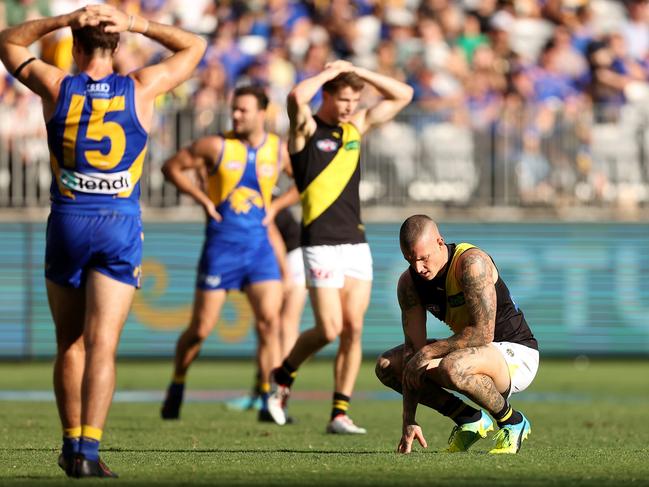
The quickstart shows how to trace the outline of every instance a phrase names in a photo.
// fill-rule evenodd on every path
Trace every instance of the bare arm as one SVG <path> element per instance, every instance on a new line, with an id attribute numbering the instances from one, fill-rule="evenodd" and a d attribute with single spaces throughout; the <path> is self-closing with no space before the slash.
<path id="1" fill-rule="evenodd" d="M 426 345 L 426 312 L 420 301 L 408 269 L 401 275 L 397 289 L 398 300 L 401 310 L 404 339 L 403 361 L 402 370 L 406 371 L 406 365 L 417 351 Z M 403 398 L 402 409 L 402 437 L 397 449 L 399 453 L 411 453 L 412 443 L 415 438 L 425 447 L 426 443 L 420 428 L 416 422 L 416 411 L 419 400 L 419 391 L 406 385 L 404 380 L 402 394 Z"/>
<path id="2" fill-rule="evenodd" d="M 46 120 L 53 113 L 59 93 L 61 81 L 65 78 L 66 73 L 57 67 L 48 64 L 38 59 L 28 63 L 23 64 L 33 57 L 28 47 L 52 31 L 67 27 L 78 28 L 99 23 L 97 6 L 88 6 L 68 14 L 25 22 L 0 32 L 0 58 L 9 72 L 13 74 L 22 65 L 24 65 L 17 77 L 31 90 L 42 98 L 45 116 Z"/>
<path id="3" fill-rule="evenodd" d="M 343 61 L 340 61 L 335 63 L 331 63 L 324 71 L 310 78 L 305 79 L 299 83 L 292 89 L 287 98 L 287 109 L 290 123 L 289 128 L 288 149 L 290 153 L 297 153 L 303 149 L 307 141 L 315 131 L 316 127 L 316 123 L 313 117 L 309 104 L 311 100 L 316 94 L 323 84 L 332 79 L 345 70 L 351 70 L 351 64 Z"/>
<path id="4" fill-rule="evenodd" d="M 372 85 L 383 95 L 384 99 L 379 102 L 374 106 L 366 110 L 359 111 L 354 118 L 354 122 L 361 132 L 365 133 L 372 127 L 390 120 L 411 101 L 413 96 L 413 88 L 407 84 L 387 76 L 379 74 L 363 68 L 355 67 L 354 71 L 357 75 L 367 82 Z"/>
<path id="5" fill-rule="evenodd" d="M 285 289 L 288 289 L 290 282 L 291 275 L 289 269 L 286 257 L 287 252 L 285 243 L 277 226 L 273 221 L 268 226 L 268 233 L 269 239 L 278 263 L 283 282 L 285 285 Z"/>
<path id="6" fill-rule="evenodd" d="M 198 170 L 202 168 L 212 169 L 216 163 L 215 156 L 221 152 L 223 141 L 220 137 L 211 136 L 200 138 L 188 147 L 182 149 L 164 163 L 162 169 L 165 179 L 172 183 L 182 192 L 190 196 L 205 209 L 207 215 L 219 221 L 222 219 L 216 211 L 214 204 L 209 198 L 206 193 L 196 186 L 186 174 L 186 170 Z"/>
<path id="7" fill-rule="evenodd" d="M 470 320 L 468 325 L 459 332 L 446 339 L 441 339 L 426 345 L 410 360 L 404 373 L 404 382 L 408 382 L 412 386 L 417 385 L 421 379 L 421 372 L 431 360 L 443 357 L 456 350 L 471 347 L 483 346 L 493 341 L 494 334 L 497 300 L 495 286 L 497 275 L 495 268 L 489 257 L 483 252 L 477 249 L 471 249 L 462 254 L 456 264 L 459 268 L 460 281 Z"/>
<path id="8" fill-rule="evenodd" d="M 132 73 L 138 88 L 138 96 L 152 100 L 158 95 L 171 90 L 190 77 L 203 55 L 206 47 L 206 41 L 199 36 L 174 26 L 157 23 L 138 16 L 129 15 L 109 5 L 100 5 L 100 20 L 109 24 L 105 30 L 109 32 L 122 32 L 129 31 L 142 34 L 149 38 L 158 42 L 174 53 L 161 62 L 151 66 L 144 67 Z"/>
<path id="9" fill-rule="evenodd" d="M 266 215 L 262 223 L 266 225 L 272 222 L 280 211 L 293 205 L 300 201 L 300 196 L 296 186 L 293 183 L 288 189 L 274 199 L 273 200 L 267 210 Z M 282 168 L 285 173 L 292 178 L 293 174 L 289 156 L 286 144 L 283 144 L 281 152 L 282 162 Z"/>

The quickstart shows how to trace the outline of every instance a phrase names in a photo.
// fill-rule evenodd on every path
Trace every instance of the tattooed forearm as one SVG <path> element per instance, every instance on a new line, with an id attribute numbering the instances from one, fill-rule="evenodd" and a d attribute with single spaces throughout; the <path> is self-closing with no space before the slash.
<path id="1" fill-rule="evenodd" d="M 474 251 L 464 255 L 461 264 L 461 273 L 460 282 L 462 286 L 466 305 L 473 327 L 469 336 L 470 340 L 465 346 L 477 346 L 492 342 L 495 323 L 497 301 L 495 287 L 492 276 L 492 266 L 484 254 Z"/>
<path id="2" fill-rule="evenodd" d="M 415 423 L 416 411 L 419 400 L 419 392 L 404 386 L 403 389 L 403 424 L 411 424 Z"/>

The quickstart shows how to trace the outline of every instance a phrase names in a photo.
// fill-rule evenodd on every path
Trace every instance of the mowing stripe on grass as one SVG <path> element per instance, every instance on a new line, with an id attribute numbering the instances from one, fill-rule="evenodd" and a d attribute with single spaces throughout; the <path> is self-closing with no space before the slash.
<path id="1" fill-rule="evenodd" d="M 619 397 L 561 392 L 524 392 L 515 396 L 517 401 L 559 403 L 578 403 L 591 402 L 595 400 L 604 402 L 613 401 L 619 401 Z M 242 389 L 234 390 L 192 390 L 185 392 L 185 402 L 210 403 L 226 402 L 247 395 L 250 391 Z M 164 391 L 156 390 L 127 390 L 115 392 L 113 401 L 125 403 L 152 403 L 161 402 L 164 398 Z M 0 390 L 0 401 L 13 401 L 46 402 L 54 401 L 54 392 L 47 390 Z M 395 392 L 387 390 L 385 391 L 359 391 L 354 393 L 354 400 L 376 400 L 380 401 L 401 400 L 401 396 Z M 331 400 L 331 391 L 294 391 L 291 395 L 291 400 L 322 401 Z M 646 402 L 645 398 L 625 398 L 625 401 L 640 402 Z"/>

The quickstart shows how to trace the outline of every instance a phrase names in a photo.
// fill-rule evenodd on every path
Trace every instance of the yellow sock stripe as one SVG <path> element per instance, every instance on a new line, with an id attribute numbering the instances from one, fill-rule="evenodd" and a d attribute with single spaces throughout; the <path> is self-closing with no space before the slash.
<path id="1" fill-rule="evenodd" d="M 513 408 L 510 406 L 508 409 L 508 410 L 502 418 L 497 418 L 497 422 L 501 422 L 505 421 L 510 418 L 513 413 Z"/>
<path id="2" fill-rule="evenodd" d="M 76 426 L 78 427 L 64 428 L 63 431 L 63 436 L 67 438 L 76 438 L 80 437 L 82 432 L 82 427 L 80 426 Z"/>
<path id="3" fill-rule="evenodd" d="M 349 403 L 348 401 L 340 400 L 337 400 L 333 401 L 333 408 L 338 409 L 345 411 L 347 411 L 349 407 Z"/>
<path id="4" fill-rule="evenodd" d="M 82 428 L 81 436 L 93 439 L 97 441 L 101 441 L 103 430 L 94 427 L 89 425 L 83 425 Z"/>
<path id="5" fill-rule="evenodd" d="M 259 385 L 259 391 L 262 393 L 266 393 L 270 392 L 271 388 L 270 383 L 266 382 L 261 382 Z"/>
<path id="6" fill-rule="evenodd" d="M 296 379 L 295 378 L 297 375 L 297 371 L 295 371 L 289 374 L 292 379 Z"/>
<path id="7" fill-rule="evenodd" d="M 175 375 L 175 373 L 172 379 L 172 382 L 176 384 L 184 384 L 186 379 L 186 376 L 184 375 Z"/>

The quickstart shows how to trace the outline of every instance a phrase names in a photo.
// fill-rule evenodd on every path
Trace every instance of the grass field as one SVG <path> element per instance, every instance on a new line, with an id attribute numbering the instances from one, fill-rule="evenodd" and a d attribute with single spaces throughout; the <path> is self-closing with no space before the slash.
<path id="1" fill-rule="evenodd" d="M 118 395 L 112 407 L 102 446 L 104 460 L 122 477 L 115 482 L 121 485 L 368 485 L 451 485 L 455 486 L 474 485 L 573 485 L 649 485 L 649 361 L 575 361 L 542 360 L 540 372 L 529 390 L 513 398 L 513 405 L 523 410 L 532 423 L 532 433 L 518 455 L 494 456 L 486 454 L 492 443 L 490 437 L 477 444 L 468 454 L 443 454 L 451 426 L 450 421 L 421 406 L 418 417 L 430 446 L 426 451 L 419 448 L 408 457 L 394 454 L 400 435 L 400 397 L 388 393 L 373 375 L 373 363 L 364 363 L 351 409 L 352 417 L 370 432 L 363 437 L 339 437 L 323 434 L 329 409 L 331 367 L 328 361 L 312 361 L 301 370 L 295 389 L 304 398 L 292 401 L 290 410 L 299 423 L 283 427 L 257 423 L 254 412 L 229 412 L 223 403 L 192 401 L 185 404 L 180 421 L 164 422 L 159 419 L 159 402 L 171 370 L 171 362 L 120 362 L 118 368 Z M 6 391 L 51 391 L 51 364 L 39 363 L 0 363 L 0 460 L 0 485 L 59 485 L 73 483 L 56 466 L 60 437 L 56 408 L 51 400 L 9 400 Z M 253 373 L 250 362 L 198 362 L 189 373 L 189 392 L 247 389 Z M 150 391 L 137 402 L 129 402 L 126 391 Z M 106 480 L 86 480 L 82 483 L 113 483 Z"/>

